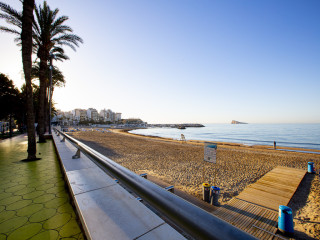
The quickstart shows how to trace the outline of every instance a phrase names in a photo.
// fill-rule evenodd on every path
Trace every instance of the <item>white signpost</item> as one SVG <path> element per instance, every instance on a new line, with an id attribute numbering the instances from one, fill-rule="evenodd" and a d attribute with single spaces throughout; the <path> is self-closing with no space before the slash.
<path id="1" fill-rule="evenodd" d="M 216 161 L 216 157 L 217 145 L 213 144 L 209 144 L 211 145 L 206 145 L 204 149 L 204 161 L 212 163 L 214 163 L 215 165 Z"/>
<path id="2" fill-rule="evenodd" d="M 211 163 L 216 164 L 216 158 L 217 146 L 216 144 L 206 143 L 204 149 L 204 161 L 207 162 Z M 203 171 L 203 183 L 204 181 L 205 165 L 204 164 Z M 213 186 L 215 186 L 216 172 L 216 168 L 215 171 L 214 178 L 214 182 Z"/>

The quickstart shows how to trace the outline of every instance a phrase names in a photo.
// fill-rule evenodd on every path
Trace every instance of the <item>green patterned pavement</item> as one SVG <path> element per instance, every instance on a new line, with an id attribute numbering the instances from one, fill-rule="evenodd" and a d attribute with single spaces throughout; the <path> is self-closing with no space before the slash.
<path id="1" fill-rule="evenodd" d="M 48 139 L 47 143 L 37 144 L 38 157 L 42 159 L 30 162 L 20 161 L 27 157 L 27 137 L 24 135 L 10 139 L 0 141 L 0 240 L 15 240 L 30 239 L 34 240 L 57 239 L 84 239 L 68 195 L 52 141 Z"/>

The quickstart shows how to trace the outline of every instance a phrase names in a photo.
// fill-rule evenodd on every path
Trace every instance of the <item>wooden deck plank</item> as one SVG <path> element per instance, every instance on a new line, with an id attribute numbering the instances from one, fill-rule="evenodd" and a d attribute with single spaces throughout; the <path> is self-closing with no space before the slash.
<path id="1" fill-rule="evenodd" d="M 265 176 L 264 179 L 266 181 L 272 182 L 276 184 L 280 184 L 290 187 L 288 188 L 293 187 L 294 187 L 298 184 L 293 181 L 288 181 L 288 178 L 280 179 L 282 178 L 277 178 L 271 175 L 267 175 L 269 176 Z"/>
<path id="2" fill-rule="evenodd" d="M 275 236 L 273 234 L 275 233 L 277 229 L 276 230 L 276 225 L 278 224 L 274 224 L 273 217 L 275 213 L 271 213 L 273 212 L 269 213 L 268 219 L 264 225 L 263 226 L 264 231 L 262 231 L 262 234 L 260 236 L 261 239 L 267 239 L 271 236 Z"/>
<path id="3" fill-rule="evenodd" d="M 253 218 L 254 219 L 258 212 L 254 205 L 250 204 L 249 204 L 247 209 L 246 210 L 247 214 L 243 215 L 241 219 L 240 217 L 238 220 L 238 228 L 243 229 L 245 227 L 246 223 L 250 222 Z M 251 214 L 248 214 L 249 213 Z"/>
<path id="4" fill-rule="evenodd" d="M 261 184 L 255 184 L 249 187 L 255 189 L 265 192 L 268 192 L 273 194 L 277 194 L 276 195 L 288 198 L 290 198 L 292 194 L 291 191 L 288 191 L 272 187 L 268 187 Z"/>
<path id="5" fill-rule="evenodd" d="M 266 230 L 269 230 L 267 231 L 274 233 L 272 234 L 276 234 L 277 230 L 277 223 L 278 217 L 278 213 L 274 213 L 272 217 L 270 218 L 273 222 L 277 222 L 276 223 L 275 225 L 270 224 L 269 227 L 266 228 Z M 271 236 L 266 238 L 267 239 L 272 239 L 274 235 Z"/>
<path id="6" fill-rule="evenodd" d="M 266 211 L 264 216 L 263 217 L 264 220 L 262 221 L 258 221 L 260 222 L 255 223 L 255 226 L 262 228 L 260 229 L 265 229 L 268 223 L 270 215 L 271 215 L 271 212 L 270 211 Z M 260 230 L 259 229 L 258 234 L 254 235 L 258 238 L 261 239 L 261 236 L 266 232 L 262 230 Z"/>
<path id="7" fill-rule="evenodd" d="M 294 183 L 294 184 L 299 181 L 299 179 L 301 176 L 294 175 L 295 177 L 293 178 L 290 177 L 294 177 L 293 176 L 293 174 L 285 174 L 273 173 L 269 173 L 264 177 L 271 177 L 283 182 L 286 183 Z M 290 180 L 292 181 L 288 182 L 288 177 L 289 177 L 292 179 Z"/>
<path id="8" fill-rule="evenodd" d="M 254 221 L 249 232 L 251 235 L 255 236 L 259 234 L 261 230 L 257 228 L 253 227 L 254 226 L 258 225 L 259 222 L 264 218 L 265 218 L 266 214 L 266 210 L 262 212 L 257 218 L 255 222 Z"/>
<path id="9" fill-rule="evenodd" d="M 242 199 L 242 195 L 251 196 L 252 199 L 246 199 L 250 202 L 253 202 L 258 201 L 262 198 L 263 199 L 273 199 L 271 200 L 277 199 L 277 201 L 286 201 L 292 197 L 286 197 L 280 196 L 271 192 L 264 191 L 259 189 L 257 189 L 250 187 L 252 188 L 248 188 L 236 198 L 241 199 Z"/>
<path id="10" fill-rule="evenodd" d="M 278 168 L 280 169 L 275 169 L 274 171 L 270 171 L 270 172 L 266 174 L 278 174 L 280 176 L 290 175 L 290 176 L 294 175 L 298 177 L 300 177 L 304 175 L 305 171 L 306 170 L 291 171 L 293 170 L 288 171 L 283 168 L 282 169 Z"/>
<path id="11" fill-rule="evenodd" d="M 265 222 L 264 227 L 263 229 L 266 230 L 265 232 L 260 235 L 260 238 L 265 239 L 269 238 L 270 235 L 273 235 L 267 232 L 272 232 L 273 234 L 272 230 L 273 228 L 276 232 L 276 229 L 273 218 L 275 217 L 273 216 L 278 214 L 271 212 L 270 213 L 268 217 L 268 220 Z"/>
<path id="12" fill-rule="evenodd" d="M 232 219 L 231 224 L 234 225 L 239 225 L 241 222 L 240 218 L 241 219 L 245 218 L 243 217 L 245 216 L 253 213 L 249 212 L 248 213 L 248 209 L 249 209 L 251 204 L 246 203 L 244 207 L 240 209 L 242 210 L 239 211 L 238 217 L 237 215 L 236 217 Z"/>
<path id="13" fill-rule="evenodd" d="M 260 179 L 262 180 L 258 180 L 260 181 L 256 183 L 262 186 L 265 186 L 280 189 L 278 190 L 289 191 L 294 191 L 295 189 L 295 187 L 286 185 L 284 184 L 276 183 L 269 181 L 268 181 L 264 179 Z"/>
<path id="14" fill-rule="evenodd" d="M 245 189 L 242 193 L 233 199 L 226 205 L 222 206 L 212 213 L 217 216 L 239 228 L 260 239 L 279 239 L 272 234 L 275 234 L 277 230 L 277 222 L 279 205 L 287 205 L 301 182 L 306 173 L 306 170 L 283 167 L 279 166 L 266 174 L 259 180 Z M 252 226 L 254 226 L 260 227 L 258 228 Z"/>
<path id="15" fill-rule="evenodd" d="M 243 193 L 240 197 L 239 195 L 238 198 L 249 202 L 253 204 L 255 204 L 268 208 L 275 210 L 275 211 L 278 210 L 279 205 L 287 205 L 290 199 L 277 197 L 276 194 L 274 199 L 273 200 L 271 196 L 267 196 L 267 195 L 257 197 L 258 191 L 256 191 L 254 192 Z"/>
<path id="16" fill-rule="evenodd" d="M 251 217 L 247 216 L 247 217 L 242 220 L 244 221 L 240 224 L 239 228 L 240 228 L 245 231 L 250 229 L 252 225 L 255 221 L 257 217 L 257 216 L 261 215 L 264 210 L 265 212 L 265 209 L 263 209 L 252 204 L 250 204 L 253 209 L 252 210 L 252 214 L 256 216 L 255 217 Z"/>
<path id="17" fill-rule="evenodd" d="M 237 217 L 240 213 L 242 208 L 244 208 L 246 204 L 245 202 L 241 203 L 237 203 L 237 201 L 234 205 L 230 205 L 226 206 L 226 209 L 229 211 L 226 211 L 226 214 L 222 216 L 224 220 L 229 222 L 233 219 Z"/>

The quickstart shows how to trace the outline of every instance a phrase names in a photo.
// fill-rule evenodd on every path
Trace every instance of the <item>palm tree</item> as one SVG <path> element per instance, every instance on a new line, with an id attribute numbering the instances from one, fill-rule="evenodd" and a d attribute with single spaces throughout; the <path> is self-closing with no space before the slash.
<path id="1" fill-rule="evenodd" d="M 22 28 L 21 34 L 22 52 L 22 59 L 26 85 L 27 105 L 27 111 L 28 143 L 28 159 L 31 160 L 36 159 L 36 142 L 34 122 L 34 114 L 32 90 L 31 81 L 32 54 L 32 32 L 33 18 L 34 0 L 23 0 L 23 11 L 21 20 L 22 24 L 21 28 Z"/>
<path id="2" fill-rule="evenodd" d="M 47 83 L 46 76 L 50 54 L 54 55 L 56 60 L 60 60 L 61 61 L 69 59 L 65 54 L 62 47 L 67 46 L 74 50 L 80 45 L 77 44 L 84 42 L 79 36 L 72 34 L 73 30 L 68 26 L 63 24 L 68 20 L 67 16 L 58 17 L 59 9 L 51 10 L 46 1 L 44 1 L 43 6 L 35 7 L 36 21 L 33 22 L 33 52 L 37 54 L 37 56 L 40 60 L 39 78 L 40 84 L 38 124 L 39 122 L 39 142 L 44 142 L 45 124 L 45 107 Z M 8 23 L 20 28 L 22 27 L 22 14 L 14 10 L 10 6 L 0 2 L 0 9 L 6 14 L 0 14 L 0 18 L 5 19 Z M 18 35 L 15 40 L 21 45 L 21 39 L 18 30 L 0 26 L 0 30 Z"/>
<path id="3" fill-rule="evenodd" d="M 57 60 L 67 60 L 68 58 L 64 53 L 63 46 L 67 46 L 76 51 L 75 47 L 79 47 L 78 42 L 82 43 L 83 41 L 79 36 L 72 34 L 73 30 L 68 26 L 63 24 L 68 20 L 67 16 L 58 17 L 59 9 L 51 10 L 46 1 L 45 0 L 42 7 L 40 4 L 38 8 L 36 5 L 35 12 L 36 18 L 37 20 L 34 25 L 34 44 L 37 50 L 37 56 L 40 60 L 39 77 L 40 82 L 39 105 L 39 113 L 38 117 L 39 125 L 39 142 L 45 141 L 44 137 L 45 129 L 46 96 L 47 82 L 47 77 L 46 73 L 48 66 L 47 64 L 50 59 L 50 54 L 53 54 Z"/>
<path id="4" fill-rule="evenodd" d="M 52 88 L 51 97 L 52 99 L 53 92 L 55 87 L 64 87 L 65 85 L 65 79 L 63 74 L 58 67 L 54 66 L 53 65 L 52 74 Z M 46 86 L 47 86 L 46 93 L 45 108 L 46 112 L 45 117 L 45 122 L 48 124 L 50 124 L 47 118 L 49 114 L 52 114 L 49 111 L 49 104 L 48 106 L 49 100 L 49 90 L 50 86 L 49 81 L 49 70 L 47 67 L 46 72 L 46 81 L 47 79 Z M 40 65 L 40 64 L 38 61 L 35 65 L 34 63 L 32 67 L 31 77 L 34 81 L 34 79 L 39 79 Z"/>

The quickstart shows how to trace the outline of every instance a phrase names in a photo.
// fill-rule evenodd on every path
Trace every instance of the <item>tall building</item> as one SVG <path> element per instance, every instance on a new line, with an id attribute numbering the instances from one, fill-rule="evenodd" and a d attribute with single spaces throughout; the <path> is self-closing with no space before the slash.
<path id="1" fill-rule="evenodd" d="M 87 116 L 87 111 L 83 109 L 74 109 L 72 112 L 73 115 L 75 120 L 78 121 L 83 122 L 81 121 L 86 121 L 88 119 Z"/>
<path id="2" fill-rule="evenodd" d="M 105 109 L 100 111 L 100 115 L 103 119 L 103 121 L 108 122 L 114 122 L 114 112 L 113 112 L 109 109 L 107 110 Z"/>
<path id="3" fill-rule="evenodd" d="M 88 108 L 90 109 L 87 109 L 87 115 L 88 119 L 92 121 L 97 122 L 99 121 L 99 115 L 96 109 L 92 108 Z"/>
<path id="4" fill-rule="evenodd" d="M 121 113 L 115 113 L 115 120 L 116 122 L 121 120 Z"/>

